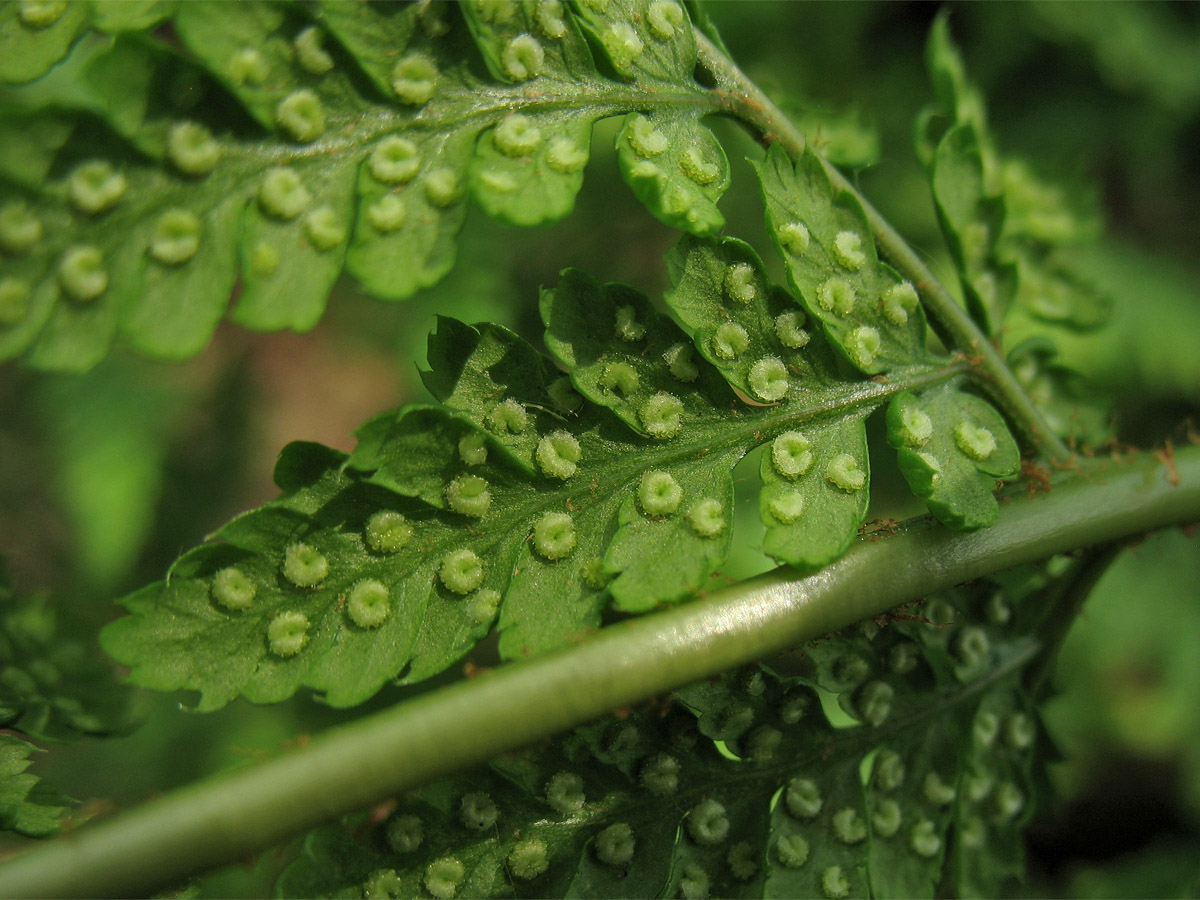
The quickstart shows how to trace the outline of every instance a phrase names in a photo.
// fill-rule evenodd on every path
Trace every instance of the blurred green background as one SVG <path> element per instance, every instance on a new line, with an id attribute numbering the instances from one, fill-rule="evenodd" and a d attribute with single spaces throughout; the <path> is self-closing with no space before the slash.
<path id="1" fill-rule="evenodd" d="M 536 295 L 566 265 L 655 294 L 666 284 L 661 258 L 676 236 L 646 215 L 617 178 L 611 124 L 597 130 L 588 176 L 572 217 L 553 227 L 525 230 L 499 225 L 473 210 L 462 237 L 459 265 L 443 284 L 406 303 L 386 304 L 363 296 L 351 282 L 339 285 L 325 320 L 309 335 L 255 335 L 226 326 L 199 359 L 163 365 L 118 352 L 87 376 L 56 376 L 0 367 L 0 541 L 19 593 L 49 592 L 87 634 L 117 614 L 111 599 L 162 576 L 172 559 L 231 516 L 275 495 L 269 478 L 275 454 L 290 439 L 316 440 L 350 450 L 355 427 L 373 413 L 425 395 L 416 373 L 435 314 L 501 322 L 539 342 Z M 1095 335 L 1060 334 L 1061 358 L 1113 399 L 1122 441 L 1143 446 L 1188 439 L 1184 421 L 1200 407 L 1200 4 L 952 4 L 951 25 L 972 74 L 989 100 L 993 130 L 1003 153 L 1019 156 L 1084 209 L 1096 207 L 1106 223 L 1105 237 L 1089 259 L 1095 277 L 1117 300 L 1114 325 Z M 1195 538 L 1174 532 L 1150 537 L 1122 553 L 1087 604 L 1062 653 L 1057 695 L 1046 708 L 1047 724 L 1068 760 L 1053 767 L 1057 801 L 1030 830 L 1032 896 L 1198 896 L 1200 873 L 1200 555 Z M 937 4 L 741 2 L 708 6 L 735 58 L 857 182 L 948 283 L 954 281 L 912 145 L 912 118 L 931 98 L 923 67 L 923 43 Z M 130 736 L 53 749 L 38 770 L 92 812 L 119 807 L 208 773 L 268 755 L 346 716 L 305 699 L 271 709 L 240 704 L 204 717 L 180 711 L 187 697 L 143 697 L 144 725 Z M 732 233 L 765 248 L 757 192 L 742 158 L 758 151 L 733 127 L 722 127 L 736 180 L 722 205 Z M 279 856 L 206 878 L 203 891 L 217 896 L 267 893 Z M 739 576 L 765 567 L 753 529 L 728 571 Z M 396 690 L 371 705 L 395 702 Z"/>

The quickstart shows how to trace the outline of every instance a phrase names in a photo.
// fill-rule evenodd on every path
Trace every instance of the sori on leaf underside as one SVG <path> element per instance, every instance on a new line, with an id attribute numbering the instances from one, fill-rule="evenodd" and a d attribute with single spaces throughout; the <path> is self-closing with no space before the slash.
<path id="1" fill-rule="evenodd" d="M 124 600 L 131 614 L 104 631 L 104 646 L 147 687 L 200 691 L 200 709 L 219 707 L 239 694 L 256 701 L 279 701 L 308 686 L 339 707 L 361 702 L 391 680 L 413 683 L 443 670 L 496 628 L 502 658 L 517 659 L 567 644 L 603 623 L 605 615 L 643 612 L 693 596 L 730 552 L 734 464 L 750 451 L 762 446 L 760 506 L 768 555 L 803 570 L 817 569 L 845 552 L 866 517 L 870 489 L 865 417 L 886 405 L 887 434 L 906 480 L 939 519 L 957 529 L 984 527 L 996 518 L 995 483 L 1019 472 L 1019 451 L 1001 413 L 967 386 L 968 361 L 931 352 L 918 287 L 879 257 L 872 214 L 810 148 L 790 155 L 775 145 L 756 166 L 772 244 L 783 260 L 789 289 L 769 283 L 756 251 L 734 238 L 686 236 L 670 255 L 665 317 L 640 292 L 568 270 L 540 302 L 551 362 L 504 328 L 443 320 L 430 340 L 427 385 L 441 406 L 415 405 L 376 418 L 359 430 L 359 447 L 349 456 L 309 444 L 286 449 L 275 474 L 283 496 L 217 531 L 214 540 L 179 559 L 167 579 Z M 619 138 L 628 151 L 647 159 L 678 150 L 653 121 L 637 114 Z M 664 48 L 683 40 L 688 76 L 695 61 L 694 40 L 662 27 L 656 52 L 619 73 L 640 81 L 662 77 Z M 611 21 L 598 33 L 631 35 Z M 593 29 L 599 12 L 580 12 Z"/>
<path id="2" fill-rule="evenodd" d="M 313 831 L 277 886 L 281 896 L 410 896 L 765 897 L 932 896 L 939 886 L 958 896 L 997 896 L 1011 892 L 1021 874 L 1022 830 L 1040 790 L 1035 761 L 1046 745 L 1020 674 L 1043 650 L 1014 609 L 1035 592 L 1073 581 L 1080 569 L 1028 566 L 997 581 L 986 580 L 930 598 L 911 621 L 869 622 L 809 647 L 797 671 L 755 665 L 682 689 L 673 696 L 403 794 L 377 815 L 356 815 Z"/>
<path id="3" fill-rule="evenodd" d="M 90 651 L 91 640 L 86 640 L 68 616 L 45 597 L 18 597 L 12 589 L 4 558 L 0 556 L 0 730 L 0 831 L 12 831 L 30 837 L 44 837 L 57 831 L 71 802 L 28 770 L 42 749 L 38 744 L 63 743 L 85 736 L 105 736 L 129 730 L 133 723 L 129 690 L 115 684 L 110 664 Z"/>
<path id="4" fill-rule="evenodd" d="M 866 420 L 878 412 L 908 487 L 945 526 L 969 532 L 997 519 L 996 485 L 1021 471 L 1011 420 L 1028 440 L 1058 441 L 1080 425 L 1045 336 L 1001 356 L 1002 324 L 1094 328 L 1107 306 L 1072 266 L 1070 248 L 1088 229 L 1021 166 L 1001 160 L 986 129 L 982 105 L 939 19 L 928 52 L 939 103 L 922 118 L 917 141 L 966 306 L 964 313 L 830 163 L 784 128 L 753 166 L 785 284 L 773 284 L 756 249 L 727 235 L 717 202 L 730 183 L 727 157 L 702 117 L 727 112 L 767 134 L 733 64 L 717 73 L 684 5 L 665 0 L 373 4 L 326 1 L 309 4 L 12 4 L 0 14 L 0 78 L 9 81 L 0 134 L 15 149 L 0 160 L 0 354 L 47 368 L 88 368 L 118 334 L 146 354 L 181 358 L 204 346 L 240 283 L 233 319 L 254 329 L 311 328 L 343 268 L 381 298 L 407 297 L 448 272 L 468 197 L 489 214 L 521 226 L 556 220 L 571 211 L 599 118 L 625 116 L 616 144 L 621 174 L 654 216 L 686 233 L 665 261 L 671 285 L 659 302 L 570 268 L 539 297 L 547 356 L 502 326 L 439 319 L 422 377 L 437 403 L 409 405 L 366 422 L 350 455 L 307 442 L 284 448 L 275 471 L 280 497 L 235 519 L 174 563 L 165 579 L 121 600 L 130 614 L 105 628 L 101 643 L 140 686 L 199 693 L 198 710 L 214 710 L 237 698 L 276 703 L 308 688 L 338 708 L 362 703 L 389 683 L 415 683 L 443 672 L 495 631 L 501 658 L 514 661 L 568 645 L 609 621 L 692 599 L 729 555 L 734 534 L 734 466 L 757 450 L 764 553 L 808 573 L 845 554 L 866 520 L 871 486 Z M 1039 736 L 1022 672 L 1048 652 L 1023 600 L 1087 566 L 1069 562 L 978 583 L 927 602 L 922 620 L 870 623 L 807 648 L 799 673 L 750 668 L 404 796 L 382 826 L 319 829 L 281 882 L 284 894 L 488 896 L 524 889 L 547 895 L 805 896 L 999 894 L 1019 871 L 1020 829 L 1037 789 L 1031 763 Z M 0 753 L 0 811 L 17 831 L 50 831 L 59 807 L 38 803 L 24 770 L 33 745 L 5 736 Z M 23 729 L 48 705 L 35 678 L 17 703 L 1 697 Z M 160 84 L 192 86 L 215 102 L 190 108 Z M 1046 420 L 1027 396 L 1038 387 Z"/>
<path id="5" fill-rule="evenodd" d="M 3 155 L 0 165 L 0 358 L 21 357 L 38 368 L 84 370 L 99 362 L 117 336 L 145 354 L 176 360 L 199 352 L 225 315 L 248 328 L 308 330 L 320 319 L 335 278 L 346 269 L 375 297 L 401 299 L 440 280 L 451 269 L 469 198 L 491 215 L 520 226 L 554 221 L 570 213 L 589 158 L 592 127 L 602 117 L 625 116 L 617 141 L 619 168 L 636 195 L 665 223 L 698 236 L 714 236 L 725 223 L 716 203 L 730 184 L 727 156 L 703 117 L 723 113 L 751 123 L 762 104 L 696 80 L 697 66 L 711 68 L 685 8 L 672 0 L 615 0 L 570 6 L 555 0 L 524 3 L 198 3 L 13 3 L 0 14 Z M 1070 261 L 1070 246 L 1091 231 L 1020 164 L 1001 161 L 986 132 L 982 102 L 965 77 L 943 21 L 936 27 L 929 55 L 940 104 L 925 117 L 920 146 L 971 308 L 991 332 L 1013 302 L 1044 320 L 1085 328 L 1102 322 L 1107 305 Z"/>
<path id="6" fill-rule="evenodd" d="M 935 515 L 954 528 L 982 528 L 996 517 L 995 481 L 1018 473 L 1018 449 L 1000 413 L 966 386 L 967 361 L 930 352 L 919 287 L 879 257 L 874 215 L 813 150 L 773 145 L 756 167 L 772 241 L 783 260 L 789 288 L 769 284 L 756 252 L 721 231 L 716 201 L 729 183 L 725 153 L 701 118 L 716 111 L 751 115 L 730 87 L 695 80 L 704 40 L 674 0 L 566 4 L 542 3 L 240 5 L 22 5 L 6 8 L 0 33 L 13 50 L 2 71 L 15 101 L 2 124 L 18 151 L 6 157 L 0 243 L 5 255 L 1 349 L 46 366 L 87 367 L 118 330 L 143 351 L 170 356 L 195 352 L 215 327 L 236 280 L 242 286 L 234 318 L 254 328 L 310 327 L 343 265 L 380 297 L 404 297 L 447 272 L 468 194 L 489 213 L 525 225 L 565 216 L 578 189 L 594 122 L 625 114 L 617 155 L 625 178 L 657 217 L 690 233 L 670 255 L 669 319 L 634 290 L 569 271 L 541 298 L 548 350 L 566 374 L 506 330 L 443 320 L 431 342 L 427 383 L 442 406 L 411 406 L 367 423 L 351 456 L 304 444 L 285 451 L 276 473 L 282 497 L 235 520 L 173 567 L 167 580 L 125 600 L 132 614 L 105 631 L 105 645 L 143 685 L 200 690 L 203 709 L 239 696 L 277 701 L 308 685 L 338 706 L 360 702 L 392 678 L 415 682 L 444 669 L 496 626 L 505 659 L 543 652 L 598 626 L 607 612 L 638 613 L 692 596 L 728 554 L 732 533 L 732 466 L 750 450 L 763 446 L 760 501 L 768 555 L 809 571 L 844 553 L 866 516 L 870 483 L 864 418 L 883 406 L 902 474 Z M 997 316 L 982 286 L 1012 268 L 995 233 L 982 228 L 983 255 L 968 253 L 973 225 L 1000 224 L 995 152 L 942 24 L 930 48 L 946 129 L 924 128 L 938 206 L 976 316 L 987 326 Z M 155 72 L 166 82 L 201 86 L 213 101 L 183 117 L 179 100 L 152 90 Z M 956 351 L 978 352 L 975 326 L 950 327 L 943 310 L 934 320 Z M 104 122 L 102 140 L 80 132 L 80 112 Z M 117 75 L 142 72 L 132 87 Z"/>
<path id="7" fill-rule="evenodd" d="M 725 222 L 715 203 L 730 183 L 725 151 L 701 119 L 721 109 L 721 95 L 696 81 L 697 44 L 688 15 L 676 0 L 621 0 L 570 7 L 558 0 L 524 3 L 353 3 L 327 0 L 316 4 L 138 3 L 9 4 L 0 15 L 0 82 L 8 82 L 0 128 L 6 152 L 0 160 L 0 359 L 24 355 L 38 368 L 85 370 L 102 358 L 117 334 L 142 353 L 178 359 L 199 352 L 225 314 L 234 285 L 241 286 L 231 317 L 247 328 L 308 330 L 320 319 L 333 281 L 346 268 L 377 298 L 401 299 L 440 280 L 451 268 L 469 197 L 491 215 L 520 226 L 554 221 L 570 213 L 589 159 L 592 127 L 602 117 L 627 116 L 617 142 L 620 169 L 635 193 L 662 221 L 691 233 L 713 236 Z"/>
<path id="8" fill-rule="evenodd" d="M 541 299 L 547 346 L 566 374 L 507 329 L 443 319 L 430 339 L 426 384 L 442 405 L 412 405 L 367 422 L 350 456 L 307 443 L 286 448 L 275 473 L 282 497 L 231 522 L 174 565 L 167 579 L 124 600 L 132 615 L 106 628 L 103 645 L 147 687 L 201 691 L 200 708 L 218 707 L 239 694 L 257 701 L 279 701 L 308 685 L 336 706 L 359 703 L 392 679 L 413 682 L 440 672 L 497 626 L 502 657 L 515 659 L 560 646 L 599 626 L 607 612 L 639 613 L 692 596 L 727 556 L 732 536 L 733 467 L 750 450 L 763 446 L 760 500 L 767 554 L 804 570 L 816 569 L 844 553 L 866 518 L 870 479 L 864 418 L 886 405 L 889 436 L 912 488 L 944 522 L 961 529 L 984 526 L 996 517 L 995 482 L 1018 472 L 1019 453 L 1003 419 L 988 402 L 965 390 L 961 364 L 925 350 L 924 321 L 910 286 L 879 260 L 854 204 L 834 196 L 815 159 L 800 160 L 811 181 L 798 191 L 792 164 L 773 152 L 764 177 L 778 233 L 799 298 L 768 282 L 756 253 L 741 241 L 685 238 L 667 260 L 673 283 L 664 300 L 688 330 L 656 311 L 644 294 L 570 270 Z"/>

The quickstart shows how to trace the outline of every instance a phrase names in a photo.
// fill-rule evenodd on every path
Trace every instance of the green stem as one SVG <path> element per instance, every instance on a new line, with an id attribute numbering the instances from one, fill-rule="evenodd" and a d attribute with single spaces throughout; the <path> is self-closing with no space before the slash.
<path id="1" fill-rule="evenodd" d="M 958 583 L 1051 555 L 1200 518 L 1200 447 L 1189 447 L 1175 454 L 1176 485 L 1161 460 L 1149 455 L 1094 466 L 1036 497 L 1016 497 L 1003 504 L 998 524 L 971 534 L 955 533 L 924 518 L 908 524 L 895 538 L 859 542 L 843 559 L 806 578 L 782 568 L 687 605 L 606 628 L 577 646 L 459 683 L 331 731 L 280 758 L 208 779 L 61 837 L 0 867 L 0 896 L 108 896 L 149 893 L 198 872 L 241 859 L 331 819 L 652 696 L 804 642 Z"/>
<path id="2" fill-rule="evenodd" d="M 970 358 L 976 378 L 1020 429 L 1030 446 L 1045 449 L 1053 457 L 1065 463 L 1073 454 L 1051 429 L 1003 359 L 1001 353 L 907 243 L 887 221 L 837 168 L 817 154 L 834 188 L 852 194 L 862 206 L 880 252 L 917 288 L 924 306 L 944 332 L 950 343 Z M 696 32 L 700 64 L 713 76 L 723 110 L 755 130 L 764 144 L 779 143 L 794 160 L 806 150 L 805 136 L 752 80 L 702 33 Z"/>

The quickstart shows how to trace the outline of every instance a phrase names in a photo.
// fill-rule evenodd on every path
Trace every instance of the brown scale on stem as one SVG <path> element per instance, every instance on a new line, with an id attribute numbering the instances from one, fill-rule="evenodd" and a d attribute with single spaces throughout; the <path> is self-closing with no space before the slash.
<path id="1" fill-rule="evenodd" d="M 1048 494 L 1052 489 L 1050 482 L 1050 471 L 1046 468 L 1038 465 L 1028 460 L 1021 460 L 1021 475 L 1028 480 L 1028 492 L 1031 499 L 1040 491 Z"/>
<path id="2" fill-rule="evenodd" d="M 1167 471 L 1167 480 L 1170 485 L 1174 487 L 1178 487 L 1180 483 L 1180 476 L 1176 465 L 1173 442 L 1168 439 L 1165 444 L 1164 448 L 1154 451 L 1153 455 L 1162 462 Z"/>

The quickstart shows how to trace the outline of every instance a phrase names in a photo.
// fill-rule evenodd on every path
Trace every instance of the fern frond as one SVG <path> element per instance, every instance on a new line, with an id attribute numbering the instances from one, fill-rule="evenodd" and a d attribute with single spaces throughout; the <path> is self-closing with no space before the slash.
<path id="1" fill-rule="evenodd" d="M 442 319 L 430 342 L 426 383 L 442 406 L 413 405 L 368 421 L 351 456 L 301 443 L 284 450 L 275 477 L 284 495 L 218 530 L 211 542 L 181 557 L 167 579 L 123 601 L 133 614 L 104 630 L 105 649 L 132 668 L 133 681 L 159 689 L 198 689 L 201 709 L 218 707 L 239 694 L 261 702 L 282 700 L 304 685 L 339 707 L 363 701 L 391 679 L 413 682 L 442 671 L 497 625 L 502 658 L 517 659 L 567 644 L 600 625 L 607 611 L 640 613 L 693 596 L 727 556 L 732 536 L 733 468 L 746 453 L 765 444 L 760 501 L 769 555 L 808 571 L 845 553 L 866 516 L 870 483 L 864 418 L 887 402 L 905 404 L 893 429 L 909 479 L 935 512 L 955 527 L 977 528 L 995 515 L 994 480 L 1016 474 L 1017 451 L 1001 418 L 984 400 L 962 393 L 959 365 L 929 356 L 910 330 L 880 337 L 879 358 L 888 362 L 887 379 L 867 379 L 825 341 L 825 330 L 782 289 L 769 284 L 757 255 L 741 241 L 686 239 L 671 253 L 668 304 L 692 331 L 656 312 L 644 294 L 570 270 L 541 298 L 548 345 L 567 375 L 506 329 Z"/>
<path id="2" fill-rule="evenodd" d="M 5 561 L 0 557 L 0 730 L 0 831 L 12 831 L 30 837 L 42 837 L 58 832 L 68 800 L 28 771 L 39 748 L 23 738 L 59 743 L 86 735 L 104 735 L 126 730 L 132 725 L 131 692 L 117 684 L 112 667 L 72 634 L 57 609 L 45 597 L 17 598 L 8 579 Z"/>
<path id="3" fill-rule="evenodd" d="M 918 151 L 930 172 L 933 196 L 941 225 L 957 267 L 968 309 L 988 334 L 997 334 L 1014 304 L 1025 316 L 1078 330 L 1094 329 L 1107 321 L 1112 301 L 1092 284 L 1070 249 L 1094 238 L 1097 230 L 1095 219 L 1075 211 L 1060 190 L 1039 180 L 1022 161 L 1002 157 L 987 127 L 985 103 L 977 87 L 969 80 L 963 60 L 951 40 L 947 17 L 939 17 L 929 35 L 926 59 L 939 104 L 924 111 L 918 123 Z"/>
<path id="4" fill-rule="evenodd" d="M 810 314 L 821 322 L 833 343 L 853 365 L 868 375 L 881 374 L 924 357 L 925 317 L 917 299 L 917 288 L 879 258 L 859 201 L 847 192 L 835 192 L 820 160 L 809 150 L 793 165 L 782 150 L 772 146 L 759 169 L 769 231 L 786 265 L 789 282 Z"/>
<path id="5" fill-rule="evenodd" d="M 0 60 L 0 82 L 15 83 L 32 80 L 42 75 L 66 54 L 73 41 L 87 26 L 89 11 L 88 4 L 80 3 L 58 8 L 45 4 L 30 4 L 8 3 L 0 11 Z"/>
<path id="6" fill-rule="evenodd" d="M 356 818 L 314 831 L 279 886 L 284 896 L 334 896 L 358 889 L 367 894 L 458 896 L 820 896 L 931 897 L 939 889 L 966 896 L 994 896 L 1009 890 L 1021 871 L 1020 825 L 1029 818 L 1037 788 L 1032 768 L 1040 740 L 1037 720 L 1019 678 L 1037 648 L 1017 625 L 1011 609 L 1046 577 L 1032 568 L 1004 588 L 988 582 L 932 599 L 920 610 L 928 619 L 871 624 L 807 647 L 799 676 L 756 665 L 682 690 L 669 700 L 576 730 L 567 736 L 403 795 L 387 820 Z"/>
<path id="7" fill-rule="evenodd" d="M 0 734 L 0 831 L 10 831 L 30 837 L 44 837 L 57 833 L 67 801 L 26 770 L 32 765 L 32 754 L 39 752 L 37 747 L 11 734 Z"/>
<path id="8" fill-rule="evenodd" d="M 570 213 L 588 159 L 592 126 L 601 118 L 628 115 L 618 143 L 620 167 L 637 196 L 663 221 L 694 234 L 714 235 L 725 223 L 715 204 L 730 182 L 725 153 L 701 119 L 719 109 L 718 97 L 695 80 L 696 44 L 687 12 L 673 0 L 617 2 L 576 10 L 555 0 L 506 4 L 365 4 L 332 1 L 311 8 L 269 3 L 118 4 L 9 4 L 0 25 L 9 81 L 34 81 L 5 91 L 16 114 L 0 125 L 18 150 L 0 164 L 0 238 L 6 273 L 0 288 L 0 359 L 22 354 L 38 368 L 87 369 L 119 335 L 143 353 L 166 358 L 187 357 L 205 345 L 239 285 L 232 318 L 247 328 L 308 330 L 321 318 L 330 288 L 344 267 L 377 297 L 400 299 L 440 280 L 451 268 L 468 196 L 491 215 L 522 226 L 554 221 Z"/>
<path id="9" fill-rule="evenodd" d="M 850 362 L 867 374 L 888 374 L 911 361 L 926 359 L 924 315 L 914 286 L 877 257 L 861 208 L 849 193 L 835 194 L 819 158 L 807 151 L 794 166 L 783 152 L 772 148 L 758 172 L 765 200 L 768 229 L 786 263 L 789 280 L 809 314 L 821 322 L 831 341 Z M 1019 451 L 1001 416 L 988 402 L 953 387 L 937 386 L 918 396 L 897 396 L 888 408 L 889 440 L 899 450 L 901 469 L 912 491 L 924 499 L 939 520 L 958 528 L 976 528 L 993 523 L 999 511 L 992 493 L 995 478 L 1013 477 L 1019 469 Z"/>
<path id="10" fill-rule="evenodd" d="M 72 633 L 60 610 L 45 597 L 16 598 L 0 560 L 0 701 L 0 727 L 40 741 L 67 741 L 85 735 L 107 735 L 128 729 L 132 724 L 129 691 L 117 683 L 111 664 L 88 648 L 80 637 Z"/>

